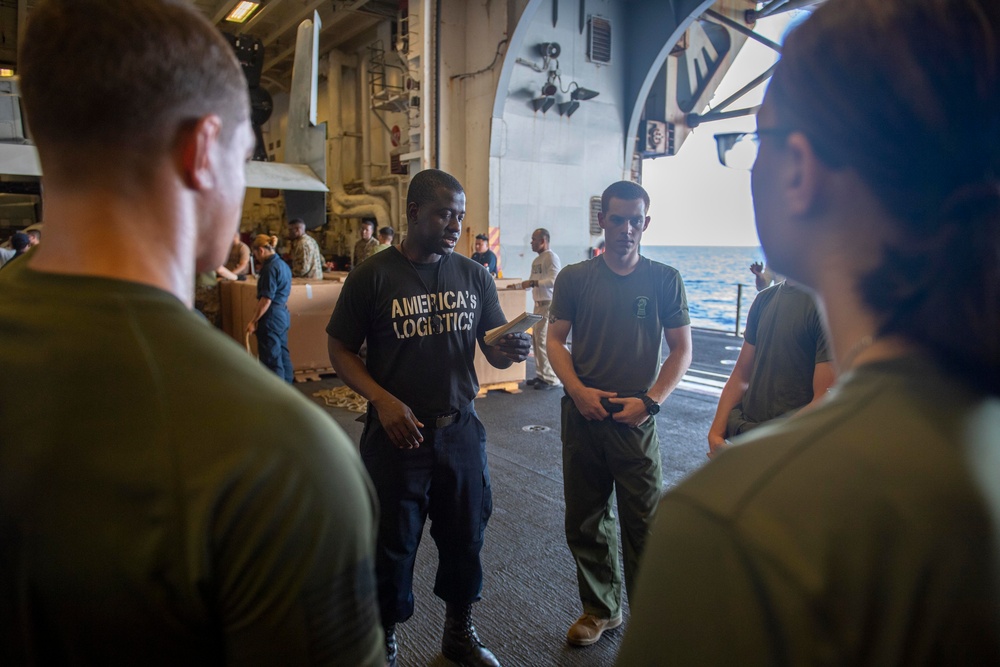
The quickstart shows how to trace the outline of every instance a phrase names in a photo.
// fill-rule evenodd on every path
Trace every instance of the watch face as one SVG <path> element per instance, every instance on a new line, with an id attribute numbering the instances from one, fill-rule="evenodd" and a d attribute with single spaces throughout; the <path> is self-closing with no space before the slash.
<path id="1" fill-rule="evenodd" d="M 656 403 L 652 403 L 647 406 L 647 410 L 650 415 L 654 415 L 658 414 L 660 410 L 660 406 Z"/>

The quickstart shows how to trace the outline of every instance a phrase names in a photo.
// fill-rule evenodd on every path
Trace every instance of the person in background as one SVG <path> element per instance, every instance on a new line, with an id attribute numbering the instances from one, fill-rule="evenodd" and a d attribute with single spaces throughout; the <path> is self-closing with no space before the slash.
<path id="1" fill-rule="evenodd" d="M 222 267 L 218 267 L 215 271 L 199 272 L 195 277 L 193 308 L 204 316 L 207 321 L 214 326 L 221 328 L 222 324 L 220 277 L 218 270 L 227 271 Z"/>
<path id="2" fill-rule="evenodd" d="M 759 293 L 749 309 L 743 343 L 735 366 L 721 393 L 714 419 L 708 434 L 709 458 L 726 446 L 727 440 L 778 417 L 789 416 L 813 407 L 823 399 L 835 379 L 835 371 L 821 317 L 812 295 L 791 281 L 786 280 Z"/>
<path id="3" fill-rule="evenodd" d="M 292 276 L 296 278 L 304 278 L 322 281 L 324 260 L 318 244 L 314 238 L 305 232 L 305 222 L 301 219 L 291 219 L 287 225 L 287 237 L 291 243 L 291 268 Z"/>
<path id="4" fill-rule="evenodd" d="M 489 241 L 488 236 L 484 234 L 480 234 L 475 237 L 474 246 L 475 251 L 471 257 L 472 260 L 485 267 L 494 278 L 498 276 L 497 257 L 488 247 Z"/>
<path id="5" fill-rule="evenodd" d="M 992 0 L 828 0 L 788 35 L 749 140 L 760 142 L 751 180 L 758 235 L 774 269 L 814 290 L 824 316 L 840 377 L 822 404 L 805 414 L 756 429 L 671 490 L 661 503 L 641 571 L 629 629 L 617 660 L 619 665 L 1000 665 L 1000 533 L 1000 260 L 1000 4 Z"/>
<path id="6" fill-rule="evenodd" d="M 224 268 L 236 276 L 245 276 L 249 274 L 251 253 L 249 246 L 241 241 L 239 233 L 233 235 L 232 245 L 225 263 Z M 239 278 L 234 277 L 224 276 L 226 279 L 235 280 Z"/>
<path id="7" fill-rule="evenodd" d="M 562 386 L 549 361 L 546 347 L 549 307 L 556 278 L 561 267 L 559 257 L 549 248 L 550 235 L 547 229 L 538 228 L 531 235 L 531 249 L 538 254 L 531 265 L 531 278 L 521 283 L 522 288 L 533 290 L 534 314 L 542 315 L 544 319 L 532 327 L 533 346 L 536 366 L 536 377 L 529 380 L 525 384 L 532 385 L 537 389 L 549 389 Z"/>
<path id="8" fill-rule="evenodd" d="M 352 258 L 353 261 L 351 269 L 355 268 L 362 262 L 373 254 L 379 242 L 373 237 L 376 226 L 375 220 L 368 218 L 364 218 L 361 222 L 359 229 L 360 238 L 355 245 Z"/>
<path id="9" fill-rule="evenodd" d="M 291 290 L 292 273 L 286 262 L 278 256 L 276 250 L 278 242 L 277 237 L 260 234 L 254 238 L 252 250 L 254 259 L 260 268 L 257 281 L 257 295 L 258 301 L 255 311 L 246 328 L 248 334 L 256 334 L 259 361 L 289 383 L 293 382 L 294 373 L 290 357 L 287 338 L 290 325 L 290 316 L 287 305 Z"/>
<path id="10" fill-rule="evenodd" d="M 373 254 L 390 248 L 393 242 L 394 236 L 394 231 L 392 227 L 386 226 L 379 229 L 378 234 L 379 243 L 373 252 Z"/>
<path id="11" fill-rule="evenodd" d="M 195 275 L 222 264 L 241 215 L 245 187 L 244 166 L 254 149 L 246 79 L 229 43 L 191 3 L 168 0 L 44 0 L 34 3 L 20 45 L 19 74 L 23 106 L 44 173 L 46 241 L 0 275 L 0 665 L 383 665 L 382 640 L 373 593 L 374 497 L 351 441 L 323 411 L 273 376 L 191 310 Z"/>
<path id="12" fill-rule="evenodd" d="M 782 276 L 776 274 L 770 267 L 766 266 L 761 262 L 753 262 L 749 267 L 751 272 L 755 277 L 755 286 L 758 292 L 762 291 L 772 285 L 781 283 L 784 279 Z"/>
<path id="13" fill-rule="evenodd" d="M 13 248 L 0 246 L 0 268 L 2 268 L 9 260 L 13 258 L 15 251 Z"/>
<path id="14" fill-rule="evenodd" d="M 566 540 L 575 560 L 583 613 L 567 632 L 567 642 L 581 647 L 597 643 L 604 631 L 622 624 L 621 606 L 622 578 L 613 505 L 615 495 L 623 542 L 625 585 L 630 598 L 635 594 L 635 575 L 662 486 L 661 458 L 655 422 L 660 406 L 678 384 L 691 363 L 692 347 L 689 314 L 683 282 L 677 270 L 640 256 L 640 241 L 650 222 L 648 193 L 638 184 L 621 180 L 603 191 L 599 223 L 605 234 L 607 252 L 595 258 L 563 268 L 556 281 L 549 317 L 548 354 L 554 370 L 565 386 L 561 418 Z M 661 344 L 664 338 L 669 346 L 668 356 L 661 365 Z M 571 329 L 573 337 L 572 352 L 567 345 Z"/>
<path id="15" fill-rule="evenodd" d="M 40 244 L 41 238 L 41 230 L 37 229 L 30 229 L 25 232 L 29 238 L 29 248 L 34 247 Z"/>
<path id="16" fill-rule="evenodd" d="M 31 248 L 31 240 L 29 235 L 23 232 L 16 232 L 12 237 L 10 242 L 13 253 L 0 268 L 8 267 L 12 261 L 25 254 Z"/>
<path id="17" fill-rule="evenodd" d="M 364 262 L 348 276 L 327 328 L 332 366 L 347 385 L 370 401 L 359 449 L 378 493 L 380 512 L 377 571 L 381 619 L 386 632 L 386 659 L 394 667 L 398 656 L 396 626 L 412 616 L 414 609 L 412 578 L 417 549 L 428 516 L 439 559 L 434 593 L 447 603 L 442 652 L 447 659 L 472 667 L 498 667 L 499 663 L 479 638 L 472 620 L 472 604 L 480 599 L 484 575 L 480 555 L 493 504 L 484 430 L 473 405 L 479 388 L 473 361 L 477 343 L 490 364 L 501 369 L 527 358 L 531 341 L 526 333 L 506 334 L 496 346 L 484 345 L 485 332 L 505 323 L 494 281 L 469 259 L 453 252 L 461 234 L 466 205 L 464 189 L 452 175 L 431 169 L 418 172 L 410 181 L 407 197 L 408 232 L 398 251 L 380 253 Z M 367 340 L 367 363 L 357 356 L 362 343 Z M 411 304 L 428 304 L 411 310 Z"/>

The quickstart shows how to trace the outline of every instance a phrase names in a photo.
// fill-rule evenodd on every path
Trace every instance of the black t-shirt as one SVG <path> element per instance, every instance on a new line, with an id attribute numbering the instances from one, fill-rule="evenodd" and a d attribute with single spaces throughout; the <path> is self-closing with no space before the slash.
<path id="1" fill-rule="evenodd" d="M 493 277 L 497 276 L 497 257 L 491 250 L 487 249 L 484 253 L 474 253 L 471 258 L 472 260 L 486 268 Z"/>
<path id="2" fill-rule="evenodd" d="M 488 330 L 506 323 L 492 277 L 471 259 L 455 254 L 443 256 L 440 261 L 424 265 L 411 263 L 398 249 L 393 248 L 370 257 L 348 276 L 327 328 L 327 333 L 351 350 L 357 350 L 367 338 L 367 368 L 374 380 L 413 410 L 418 417 L 434 416 L 466 407 L 476 397 L 479 387 L 474 367 L 475 344 Z"/>

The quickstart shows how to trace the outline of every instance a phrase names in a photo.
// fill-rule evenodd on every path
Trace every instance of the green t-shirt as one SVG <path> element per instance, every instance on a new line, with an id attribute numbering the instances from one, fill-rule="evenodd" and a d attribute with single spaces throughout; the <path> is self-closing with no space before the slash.
<path id="1" fill-rule="evenodd" d="M 865 365 L 845 375 L 820 407 L 787 421 L 760 426 L 666 495 L 661 504 L 641 568 L 629 627 L 618 661 L 625 665 L 1000 665 L 997 520 L 1000 515 L 1000 398 L 979 396 L 923 358 L 912 357 Z"/>
<path id="2" fill-rule="evenodd" d="M 797 287 L 784 282 L 759 292 L 750 308 L 744 337 L 747 342 L 754 346 L 754 361 L 748 388 L 743 397 L 741 406 L 744 417 L 759 424 L 798 409 L 813 400 L 813 380 L 816 364 L 832 360 L 821 318 L 811 295 Z"/>
<path id="3" fill-rule="evenodd" d="M 609 270 L 602 255 L 592 259 L 565 267 L 557 276 L 550 311 L 550 320 L 570 320 L 572 329 L 572 355 L 575 372 L 584 385 L 625 395 L 647 390 L 654 382 L 660 366 L 660 355 L 664 329 L 678 328 L 690 324 L 683 281 L 675 268 L 642 257 L 634 270 L 624 277 Z"/>
<path id="4" fill-rule="evenodd" d="M 382 665 L 384 658 L 373 586 L 374 496 L 354 447 L 327 415 L 253 361 L 234 343 L 160 289 L 116 280 L 40 273 L 23 263 L 0 274 L 0 664 L 201 665 L 301 665 L 305 664 Z"/>

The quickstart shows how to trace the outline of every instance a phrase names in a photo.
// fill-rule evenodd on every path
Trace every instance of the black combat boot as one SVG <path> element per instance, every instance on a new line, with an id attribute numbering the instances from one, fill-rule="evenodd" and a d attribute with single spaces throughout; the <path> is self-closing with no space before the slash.
<path id="1" fill-rule="evenodd" d="M 445 657 L 463 667 L 500 667 L 500 663 L 492 653 L 486 648 L 480 640 L 471 619 L 472 605 L 456 605 L 449 603 L 447 608 L 442 645 L 442 652 Z"/>
<path id="2" fill-rule="evenodd" d="M 385 628 L 385 642 L 386 660 L 388 667 L 396 667 L 396 663 L 398 654 L 398 647 L 395 632 L 395 625 L 391 625 Z"/>

